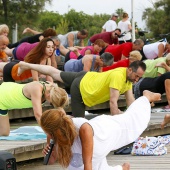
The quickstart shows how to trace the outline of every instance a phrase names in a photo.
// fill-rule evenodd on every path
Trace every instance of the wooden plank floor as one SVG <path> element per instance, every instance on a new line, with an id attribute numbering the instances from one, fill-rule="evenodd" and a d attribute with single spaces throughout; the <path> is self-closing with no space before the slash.
<path id="1" fill-rule="evenodd" d="M 132 156 L 131 154 L 125 155 L 114 155 L 114 152 L 111 152 L 107 157 L 107 158 L 108 163 L 110 166 L 121 165 L 125 162 L 129 162 L 130 164 L 131 170 L 169 170 L 170 168 L 170 162 L 169 164 L 170 156 L 170 148 L 168 145 L 168 154 L 160 156 Z M 32 161 L 31 163 L 27 164 L 18 164 L 18 170 L 40 170 L 53 170 L 55 169 L 59 170 L 63 170 L 63 168 L 57 163 L 56 163 L 53 165 L 46 165 L 48 166 L 42 165 L 43 159 L 40 160 L 36 161 Z"/>
<path id="2" fill-rule="evenodd" d="M 38 158 L 42 157 L 42 153 L 41 155 L 42 150 L 45 145 L 46 141 L 45 140 L 33 141 L 6 141 L 0 140 L 0 150 L 5 150 L 11 152 L 16 158 L 17 162 Z M 160 123 L 162 122 L 163 118 L 166 113 L 152 113 L 150 122 L 148 128 L 146 129 L 142 135 L 143 136 L 156 136 L 161 135 L 170 134 L 170 125 L 169 125 L 163 130 L 160 129 Z M 19 123 L 15 123 L 10 127 L 15 128 L 17 128 L 18 124 L 20 126 L 24 126 L 29 125 L 27 126 L 33 125 L 37 125 L 36 121 L 31 121 L 33 122 L 28 121 L 27 123 L 23 122 Z"/>

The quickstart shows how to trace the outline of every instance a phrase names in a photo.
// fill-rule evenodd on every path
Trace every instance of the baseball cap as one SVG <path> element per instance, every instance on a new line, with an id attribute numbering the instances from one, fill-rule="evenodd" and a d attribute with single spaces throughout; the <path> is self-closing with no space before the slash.
<path id="1" fill-rule="evenodd" d="M 118 14 L 116 13 L 112 13 L 111 15 L 111 19 L 113 16 L 118 17 Z"/>

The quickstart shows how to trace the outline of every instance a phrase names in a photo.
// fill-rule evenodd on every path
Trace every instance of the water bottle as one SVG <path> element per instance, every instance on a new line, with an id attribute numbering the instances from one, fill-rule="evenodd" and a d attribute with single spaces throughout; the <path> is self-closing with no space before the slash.
<path id="1" fill-rule="evenodd" d="M 44 160 L 43 164 L 46 165 L 47 165 L 52 152 L 54 146 L 54 142 L 51 138 L 50 140 L 50 144 L 49 147 L 50 145 L 50 150 L 49 151 L 44 158 Z"/>

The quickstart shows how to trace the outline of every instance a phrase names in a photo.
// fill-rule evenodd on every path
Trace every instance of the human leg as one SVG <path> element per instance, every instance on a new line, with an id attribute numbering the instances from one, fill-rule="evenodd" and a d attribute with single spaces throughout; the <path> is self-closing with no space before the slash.
<path id="1" fill-rule="evenodd" d="M 46 65 L 32 64 L 21 61 L 19 63 L 18 75 L 20 75 L 26 70 L 34 70 L 46 75 L 49 75 L 56 80 L 61 81 L 59 82 L 63 82 L 63 81 L 60 76 L 60 73 L 63 72 L 51 66 Z"/>
<path id="2" fill-rule="evenodd" d="M 72 84 L 70 89 L 71 97 L 71 101 L 72 115 L 75 117 L 85 117 L 85 106 L 83 102 L 79 86 L 80 86 L 80 82 L 82 79 L 84 75 L 85 74 L 82 74 L 82 75 L 76 78 L 75 79 Z M 82 73 L 84 72 L 80 72 Z"/>
<path id="3" fill-rule="evenodd" d="M 150 102 L 160 101 L 161 99 L 161 94 L 159 93 L 154 93 L 147 90 L 143 91 L 143 96 L 145 96 L 149 101 Z"/>
<path id="4" fill-rule="evenodd" d="M 0 136 L 9 136 L 10 130 L 9 118 L 8 114 L 4 115 L 0 114 Z"/>
<path id="5" fill-rule="evenodd" d="M 168 125 L 166 124 L 170 123 L 170 114 L 166 114 L 164 117 L 164 119 L 161 124 L 161 129 L 164 129 L 165 125 Z"/>
<path id="6" fill-rule="evenodd" d="M 166 79 L 165 82 L 165 88 L 166 96 L 168 103 L 170 109 L 170 87 L 169 89 L 170 85 L 170 79 Z"/>
<path id="7" fill-rule="evenodd" d="M 31 33 L 35 35 L 38 34 L 42 33 L 40 32 L 39 32 L 28 27 L 26 28 L 25 28 L 22 34 L 29 33 Z"/>
<path id="8" fill-rule="evenodd" d="M 113 139 L 111 140 L 115 140 L 114 145 L 115 146 L 111 146 L 112 148 L 112 150 L 114 150 L 118 149 L 135 141 L 143 132 L 147 127 L 150 120 L 151 113 L 151 109 L 150 102 L 159 101 L 161 96 L 159 93 L 153 93 L 149 91 L 145 90 L 143 93 L 143 96 L 134 101 L 125 112 L 125 113 L 111 117 L 110 119 L 113 119 L 113 125 L 115 121 L 116 123 L 111 131 L 115 132 L 111 135 L 113 135 Z"/>

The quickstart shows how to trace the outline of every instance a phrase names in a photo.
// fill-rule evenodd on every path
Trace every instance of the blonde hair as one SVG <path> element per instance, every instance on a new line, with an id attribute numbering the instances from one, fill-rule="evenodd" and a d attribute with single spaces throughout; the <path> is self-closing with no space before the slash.
<path id="1" fill-rule="evenodd" d="M 5 24 L 1 24 L 0 27 L 0 35 L 2 35 L 5 31 L 5 33 L 9 33 L 9 27 Z"/>
<path id="2" fill-rule="evenodd" d="M 169 52 L 166 56 L 166 61 L 169 61 L 170 59 L 170 54 Z"/>
<path id="3" fill-rule="evenodd" d="M 140 61 L 142 58 L 142 56 L 140 52 L 136 50 L 135 50 L 131 52 L 130 53 L 129 60 L 131 58 L 132 59 L 136 61 L 136 60 Z"/>
<path id="4" fill-rule="evenodd" d="M 56 145 L 57 143 L 57 159 L 60 164 L 64 167 L 68 167 L 70 162 L 72 158 L 72 153 L 71 148 L 75 139 L 78 136 L 77 131 L 74 124 L 73 123 L 72 119 L 68 116 L 62 108 L 60 108 L 56 109 L 46 110 L 42 115 L 40 120 L 40 124 L 43 130 L 48 134 L 53 136 L 55 143 Z"/>
<path id="5" fill-rule="evenodd" d="M 50 100 L 52 104 L 55 108 L 60 107 L 64 107 L 69 104 L 69 101 L 67 92 L 62 88 L 58 87 L 58 85 L 56 84 L 52 84 L 51 87 L 52 87 L 50 91 Z"/>

